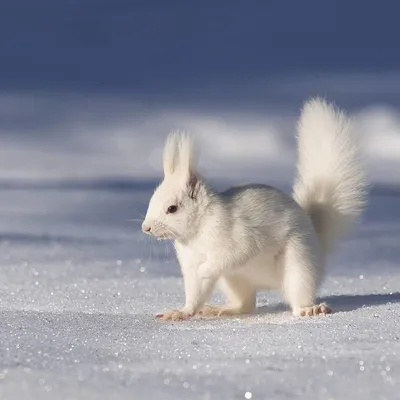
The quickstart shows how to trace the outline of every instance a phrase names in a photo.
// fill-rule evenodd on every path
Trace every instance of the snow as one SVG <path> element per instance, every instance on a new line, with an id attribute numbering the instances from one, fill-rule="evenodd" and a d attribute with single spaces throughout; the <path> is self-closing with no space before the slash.
<path id="1" fill-rule="evenodd" d="M 27 399 L 222 399 L 399 399 L 400 371 L 400 270 L 398 265 L 400 232 L 399 183 L 400 121 L 397 109 L 380 104 L 350 109 L 364 140 L 367 165 L 373 185 L 365 218 L 353 235 L 341 245 L 330 261 L 329 273 L 320 294 L 336 311 L 332 315 L 310 319 L 293 317 L 275 293 L 259 293 L 257 314 L 243 318 L 199 319 L 176 323 L 162 323 L 154 319 L 155 313 L 184 304 L 184 294 L 178 265 L 170 243 L 154 241 L 140 232 L 140 221 L 160 173 L 160 153 L 164 136 L 169 129 L 183 127 L 195 132 L 203 146 L 201 169 L 220 186 L 251 181 L 274 183 L 289 192 L 295 161 L 294 132 L 296 113 L 291 107 L 269 108 L 264 112 L 232 109 L 211 110 L 202 108 L 146 106 L 132 100 L 98 96 L 31 95 L 3 93 L 0 97 L 2 117 L 0 127 L 0 191 L 0 398 L 4 400 Z"/>

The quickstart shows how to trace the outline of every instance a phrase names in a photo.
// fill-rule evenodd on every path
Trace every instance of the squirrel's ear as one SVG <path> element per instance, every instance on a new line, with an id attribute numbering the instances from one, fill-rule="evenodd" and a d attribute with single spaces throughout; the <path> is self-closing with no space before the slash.
<path id="1" fill-rule="evenodd" d="M 172 175 L 176 168 L 178 164 L 179 158 L 178 160 L 179 154 L 177 133 L 173 133 L 169 134 L 165 142 L 163 154 L 163 168 L 165 177 Z"/>
<path id="2" fill-rule="evenodd" d="M 170 133 L 167 138 L 164 149 L 163 161 L 164 173 L 165 177 L 174 173 L 178 173 L 188 179 L 191 174 L 195 172 L 195 158 L 194 143 L 191 137 L 184 132 L 179 131 Z"/>

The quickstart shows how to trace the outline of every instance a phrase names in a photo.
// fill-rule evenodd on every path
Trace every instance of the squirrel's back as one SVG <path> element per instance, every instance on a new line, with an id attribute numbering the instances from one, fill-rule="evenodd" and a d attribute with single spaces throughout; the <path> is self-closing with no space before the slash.
<path id="1" fill-rule="evenodd" d="M 312 227 L 310 218 L 293 198 L 277 188 L 271 186 L 260 184 L 247 184 L 249 185 L 233 187 L 221 193 L 220 197 L 224 202 L 229 211 L 229 215 L 232 220 L 232 225 L 237 224 L 247 227 L 247 234 L 253 236 L 259 235 L 261 239 L 273 243 L 277 246 L 283 245 L 288 236 L 298 230 L 300 234 L 305 228 L 308 233 Z"/>

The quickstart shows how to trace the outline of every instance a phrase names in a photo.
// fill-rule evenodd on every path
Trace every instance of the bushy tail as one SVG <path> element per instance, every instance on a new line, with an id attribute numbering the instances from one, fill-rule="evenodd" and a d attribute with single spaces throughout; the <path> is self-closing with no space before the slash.
<path id="1" fill-rule="evenodd" d="M 298 155 L 297 176 L 293 190 L 293 195 L 296 200 L 310 216 L 325 252 L 329 252 L 338 238 L 349 231 L 355 223 L 357 217 L 362 213 L 365 203 L 365 178 L 360 156 L 360 149 L 356 138 L 352 130 L 351 121 L 344 113 L 320 98 L 309 100 L 304 106 L 298 124 Z"/>

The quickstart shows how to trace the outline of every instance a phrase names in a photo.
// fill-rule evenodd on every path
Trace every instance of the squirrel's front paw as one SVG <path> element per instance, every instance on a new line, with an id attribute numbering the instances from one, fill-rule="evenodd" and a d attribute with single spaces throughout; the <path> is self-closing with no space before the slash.
<path id="1" fill-rule="evenodd" d="M 166 321 L 181 321 L 186 320 L 190 318 L 195 314 L 193 313 L 192 313 L 182 309 L 183 310 L 171 310 L 161 314 L 156 315 L 156 318 Z"/>

